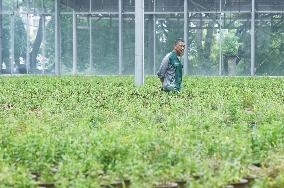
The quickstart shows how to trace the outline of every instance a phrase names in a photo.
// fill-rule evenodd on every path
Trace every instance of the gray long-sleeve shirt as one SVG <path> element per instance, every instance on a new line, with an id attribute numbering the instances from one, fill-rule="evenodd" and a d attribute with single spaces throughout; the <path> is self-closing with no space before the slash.
<path id="1" fill-rule="evenodd" d="M 182 78 L 182 65 L 180 61 L 177 57 L 176 53 L 173 51 L 172 51 L 165 56 L 162 61 L 159 69 L 157 73 L 158 77 L 162 80 L 163 80 L 163 86 L 162 86 L 164 90 L 174 90 L 172 89 L 180 90 Z"/>

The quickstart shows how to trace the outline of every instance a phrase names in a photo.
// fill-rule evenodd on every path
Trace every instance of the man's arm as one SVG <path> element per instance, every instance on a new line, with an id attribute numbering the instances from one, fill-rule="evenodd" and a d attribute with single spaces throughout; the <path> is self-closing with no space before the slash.
<path id="1" fill-rule="evenodd" d="M 162 61 L 161 65 L 157 73 L 158 77 L 159 77 L 161 82 L 163 83 L 165 75 L 166 72 L 168 67 L 169 61 L 169 57 L 168 55 L 164 57 Z"/>

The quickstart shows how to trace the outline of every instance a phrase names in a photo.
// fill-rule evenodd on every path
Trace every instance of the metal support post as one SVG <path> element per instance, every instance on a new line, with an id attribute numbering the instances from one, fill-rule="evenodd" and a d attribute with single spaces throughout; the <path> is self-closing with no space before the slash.
<path id="1" fill-rule="evenodd" d="M 122 28 L 122 0 L 119 0 L 119 75 L 123 74 L 122 73 L 122 69 L 123 53 L 123 43 Z"/>
<path id="2" fill-rule="evenodd" d="M 153 36 L 153 74 L 156 75 L 156 16 L 154 13 L 153 17 L 153 31 L 154 29 Z M 154 0 L 154 12 L 156 11 L 156 0 Z"/>
<path id="3" fill-rule="evenodd" d="M 252 0 L 252 4 L 251 19 L 251 75 L 252 77 L 255 73 L 255 0 Z"/>
<path id="4" fill-rule="evenodd" d="M 3 31 L 2 20 L 2 0 L 0 0 L 0 75 L 2 72 L 2 65 L 3 61 L 2 48 L 2 44 L 3 40 L 2 39 L 3 33 L 2 29 Z"/>
<path id="5" fill-rule="evenodd" d="M 135 0 L 135 84 L 136 86 L 140 86 L 144 84 L 144 0 Z"/>
<path id="6" fill-rule="evenodd" d="M 185 44 L 184 55 L 184 75 L 187 75 L 188 73 L 188 31 L 189 33 L 188 28 L 188 0 L 184 0 L 184 40 Z"/>
<path id="7" fill-rule="evenodd" d="M 222 0 L 220 0 L 220 12 L 219 17 L 220 15 L 219 20 L 219 41 L 220 39 L 219 44 L 219 76 L 223 75 L 222 74 L 222 61 L 223 63 L 222 58 Z"/>

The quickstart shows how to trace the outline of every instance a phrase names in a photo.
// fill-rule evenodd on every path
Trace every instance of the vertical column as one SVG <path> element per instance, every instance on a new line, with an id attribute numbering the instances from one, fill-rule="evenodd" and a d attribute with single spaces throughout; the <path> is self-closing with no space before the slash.
<path id="1" fill-rule="evenodd" d="M 26 73 L 29 74 L 30 72 L 30 25 L 29 27 L 30 22 L 29 13 L 27 13 L 26 17 L 27 21 L 26 30 Z M 27 1 L 27 4 L 28 6 L 29 7 L 29 1 Z M 28 10 L 30 9 L 28 8 Z"/>
<path id="2" fill-rule="evenodd" d="M 252 0 L 252 4 L 251 21 L 251 75 L 252 77 L 255 73 L 255 0 Z"/>
<path id="3" fill-rule="evenodd" d="M 73 35 L 72 33 L 73 37 L 73 69 L 72 74 L 75 75 L 77 74 L 77 16 L 74 10 L 73 13 Z"/>
<path id="4" fill-rule="evenodd" d="M 60 0 L 55 0 L 55 75 L 60 75 L 60 16 L 59 12 L 60 6 Z"/>
<path id="5" fill-rule="evenodd" d="M 135 0 L 135 84 L 136 86 L 140 86 L 144 84 L 144 0 Z"/>
<path id="6" fill-rule="evenodd" d="M 153 21 L 154 28 L 153 26 L 154 30 L 153 35 L 154 35 L 153 38 L 153 72 L 155 76 L 156 72 L 156 15 L 154 15 L 153 17 L 154 23 Z"/>
<path id="7" fill-rule="evenodd" d="M 122 0 L 119 0 L 119 75 L 123 74 L 122 73 L 122 69 L 123 53 L 123 44 L 122 29 Z"/>
<path id="8" fill-rule="evenodd" d="M 15 40 L 14 25 L 15 20 L 14 16 L 14 12 L 11 16 L 10 21 L 10 33 L 11 41 L 10 45 L 11 43 L 10 50 L 10 73 L 13 74 L 14 72 L 15 56 L 14 57 L 15 53 L 14 54 L 15 50 L 15 45 L 14 47 Z"/>
<path id="9" fill-rule="evenodd" d="M 153 23 L 153 32 L 154 30 L 153 35 L 153 73 L 155 76 L 156 72 L 156 13 L 155 15 L 156 11 L 156 0 L 154 0 L 154 8 Z"/>
<path id="10" fill-rule="evenodd" d="M 221 27 L 222 19 L 222 0 L 218 1 L 220 2 L 220 10 L 219 10 L 220 12 L 219 17 L 220 15 L 219 20 L 219 41 L 220 39 L 219 44 L 219 74 L 221 77 L 222 73 L 222 25 Z"/>
<path id="11" fill-rule="evenodd" d="M 89 49 L 90 50 L 89 53 L 90 57 L 89 58 L 90 74 L 92 74 L 93 70 L 93 60 L 92 56 L 93 56 L 92 50 L 93 52 L 92 39 L 92 16 L 90 13 L 89 18 L 89 35 L 90 41 L 89 46 L 90 44 Z"/>
<path id="12" fill-rule="evenodd" d="M 189 0 L 184 0 L 184 40 L 185 44 L 184 55 L 184 75 L 187 75 L 188 73 L 188 3 L 187 1 Z"/>
<path id="13" fill-rule="evenodd" d="M 2 72 L 2 65 L 3 61 L 2 50 L 2 34 L 3 36 L 2 31 L 3 27 L 2 26 L 2 0 L 0 0 L 0 75 Z"/>

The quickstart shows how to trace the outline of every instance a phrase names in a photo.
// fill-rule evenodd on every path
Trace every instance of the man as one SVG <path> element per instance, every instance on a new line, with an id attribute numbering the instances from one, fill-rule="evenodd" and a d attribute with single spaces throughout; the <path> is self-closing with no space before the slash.
<path id="1" fill-rule="evenodd" d="M 180 91 L 181 87 L 182 79 L 182 70 L 183 66 L 181 63 L 180 59 L 184 52 L 185 44 L 183 40 L 184 39 L 179 38 L 175 40 L 173 51 L 169 53 L 164 57 L 162 61 L 159 69 L 157 73 L 158 77 L 159 77 L 161 82 L 162 82 L 162 90 L 167 91 Z"/>

